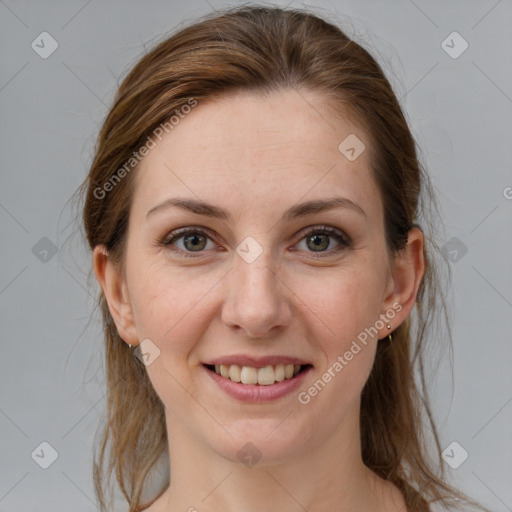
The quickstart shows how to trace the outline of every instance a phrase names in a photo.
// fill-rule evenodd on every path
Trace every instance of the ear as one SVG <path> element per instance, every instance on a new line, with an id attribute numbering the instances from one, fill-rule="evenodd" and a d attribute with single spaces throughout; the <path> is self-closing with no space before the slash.
<path id="1" fill-rule="evenodd" d="M 391 267 L 385 299 L 383 305 L 383 310 L 380 318 L 384 320 L 385 324 L 384 328 L 379 331 L 379 339 L 384 338 L 401 324 L 409 315 L 415 304 L 418 291 L 420 284 L 425 272 L 424 241 L 424 236 L 421 230 L 415 227 L 408 232 L 408 240 L 405 248 L 396 255 L 393 265 Z M 393 311 L 396 313 L 392 318 L 389 313 Z M 387 325 L 391 325 L 391 329 L 387 329 Z"/>
<path id="2" fill-rule="evenodd" d="M 140 341 L 138 336 L 134 318 L 133 310 L 129 298 L 126 283 L 121 269 L 109 259 L 108 252 L 103 245 L 97 245 L 93 252 L 93 266 L 96 277 L 102 288 L 107 301 L 110 313 L 115 323 L 118 333 L 125 342 L 132 345 L 137 345 Z"/>

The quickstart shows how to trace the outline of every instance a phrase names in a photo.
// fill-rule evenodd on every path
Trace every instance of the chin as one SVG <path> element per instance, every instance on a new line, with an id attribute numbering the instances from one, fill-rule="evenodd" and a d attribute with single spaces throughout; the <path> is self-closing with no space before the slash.
<path id="1" fill-rule="evenodd" d="M 214 440 L 206 441 L 215 452 L 230 462 L 240 463 L 247 467 L 260 466 L 274 466 L 290 460 L 306 450 L 313 432 L 319 433 L 313 424 L 309 428 L 302 428 L 293 420 L 296 412 L 292 412 L 286 419 L 287 413 L 275 418 L 249 419 L 245 418 L 233 424 L 226 424 L 226 428 L 232 436 L 224 435 Z"/>

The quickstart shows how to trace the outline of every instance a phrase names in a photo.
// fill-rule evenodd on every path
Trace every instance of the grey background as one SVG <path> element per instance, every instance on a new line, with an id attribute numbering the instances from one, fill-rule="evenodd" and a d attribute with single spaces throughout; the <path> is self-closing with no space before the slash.
<path id="1" fill-rule="evenodd" d="M 102 344 L 97 319 L 90 320 L 96 288 L 88 278 L 89 256 L 74 236 L 73 213 L 69 200 L 89 168 L 96 134 L 115 93 L 117 82 L 154 41 L 175 30 L 183 22 L 229 4 L 218 1 L 28 1 L 0 0 L 0 148 L 1 158 L 0 217 L 2 240 L 0 247 L 0 308 L 2 335 L 0 424 L 1 448 L 0 512 L 96 511 L 91 474 L 91 449 L 95 432 L 105 404 L 102 383 Z M 458 469 L 447 468 L 457 485 L 496 512 L 512 511 L 512 351 L 511 347 L 512 285 L 512 184 L 510 138 L 512 131 L 512 6 L 510 0 L 450 1 L 401 0 L 397 1 L 318 0 L 309 4 L 319 13 L 325 13 L 378 57 L 401 99 L 435 185 L 439 189 L 446 227 L 446 240 L 457 237 L 459 261 L 453 261 L 454 389 L 446 357 L 440 367 L 438 378 L 431 383 L 444 447 L 456 440 L 470 455 Z M 51 56 L 43 60 L 30 45 L 43 30 L 51 34 L 60 46 Z M 467 50 L 455 60 L 446 53 L 440 43 L 455 30 L 470 44 Z M 46 440 L 59 454 L 49 469 L 42 469 L 30 455 Z M 276 2 L 280 5 L 305 6 L 297 2 Z M 461 258 L 460 242 L 469 250 Z"/>

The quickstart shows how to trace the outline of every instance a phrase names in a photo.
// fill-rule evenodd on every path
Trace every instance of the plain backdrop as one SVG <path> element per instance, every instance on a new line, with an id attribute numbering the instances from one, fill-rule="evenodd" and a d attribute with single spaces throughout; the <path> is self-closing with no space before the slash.
<path id="1" fill-rule="evenodd" d="M 0 406 L 1 451 L 0 512 L 97 511 L 91 472 L 93 438 L 105 406 L 102 367 L 102 340 L 97 318 L 92 315 L 97 288 L 89 278 L 90 256 L 75 238 L 71 197 L 89 169 L 96 136 L 121 79 L 146 49 L 184 24 L 215 9 L 235 5 L 216 0 L 74 1 L 0 0 L 0 224 L 1 401 Z M 511 347 L 512 287 L 512 141 L 512 5 L 509 0 L 455 1 L 401 0 L 397 1 L 319 0 L 306 5 L 298 2 L 276 4 L 311 8 L 338 24 L 378 58 L 402 103 L 432 179 L 439 192 L 446 229 L 446 253 L 453 271 L 454 387 L 448 358 L 442 359 L 437 378 L 430 383 L 443 444 L 458 461 L 469 457 L 455 469 L 447 467 L 453 482 L 496 512 L 512 511 L 512 351 Z"/>

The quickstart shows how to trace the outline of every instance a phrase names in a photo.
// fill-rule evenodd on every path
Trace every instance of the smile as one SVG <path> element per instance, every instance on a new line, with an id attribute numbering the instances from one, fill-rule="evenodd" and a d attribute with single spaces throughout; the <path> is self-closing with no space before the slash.
<path id="1" fill-rule="evenodd" d="M 269 386 L 281 381 L 291 379 L 298 374 L 309 365 L 289 364 L 278 364 L 274 366 L 268 365 L 264 367 L 258 368 L 250 366 L 241 366 L 236 364 L 226 365 L 228 364 L 207 365 L 208 369 L 215 371 L 216 374 L 221 376 L 234 382 L 249 385 Z"/>
<path id="2" fill-rule="evenodd" d="M 205 373 L 213 382 L 219 390 L 231 397 L 243 402 L 259 403 L 277 400 L 292 395 L 295 390 L 301 386 L 308 375 L 313 369 L 313 365 L 294 357 L 273 356 L 267 357 L 253 357 L 241 355 L 232 355 L 208 361 L 202 364 Z"/>

